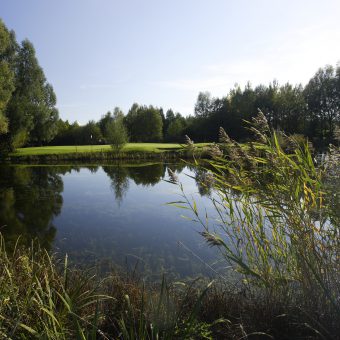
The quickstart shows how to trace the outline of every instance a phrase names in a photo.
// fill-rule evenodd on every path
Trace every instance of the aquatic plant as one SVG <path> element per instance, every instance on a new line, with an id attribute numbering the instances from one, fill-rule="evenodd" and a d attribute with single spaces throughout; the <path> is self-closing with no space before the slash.
<path id="1" fill-rule="evenodd" d="M 259 112 L 252 122 L 247 122 L 254 136 L 254 140 L 242 145 L 231 139 L 221 127 L 220 132 L 220 143 L 212 146 L 211 153 L 212 159 L 203 164 L 196 161 L 196 165 L 213 174 L 213 188 L 215 193 L 211 198 L 216 214 L 215 218 L 204 215 L 198 210 L 196 202 L 186 195 L 184 189 L 180 184 L 183 200 L 171 203 L 178 207 L 189 208 L 194 216 L 194 220 L 201 224 L 202 230 L 201 234 L 210 246 L 218 247 L 227 263 L 239 274 L 245 288 L 250 294 L 273 301 L 286 301 L 287 305 L 286 311 L 296 309 L 307 315 L 309 320 L 306 324 L 320 336 L 333 337 L 340 322 L 340 232 L 338 201 L 339 193 L 337 184 L 340 177 L 339 148 L 332 147 L 324 163 L 319 166 L 315 166 L 309 143 L 302 143 L 295 138 L 280 134 L 288 148 L 283 149 L 276 132 L 270 129 L 263 114 Z"/>

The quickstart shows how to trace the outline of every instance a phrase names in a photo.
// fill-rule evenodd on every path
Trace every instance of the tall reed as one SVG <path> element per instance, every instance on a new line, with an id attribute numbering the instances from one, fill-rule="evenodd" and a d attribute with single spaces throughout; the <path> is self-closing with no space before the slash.
<path id="1" fill-rule="evenodd" d="M 186 195 L 184 189 L 180 184 L 183 200 L 171 204 L 191 209 L 194 217 L 202 226 L 202 235 L 210 246 L 218 247 L 227 262 L 242 278 L 246 288 L 268 298 L 276 297 L 287 301 L 292 307 L 296 307 L 310 319 L 310 326 L 321 336 L 336 336 L 332 332 L 340 322 L 340 231 L 338 203 L 339 189 L 336 185 L 339 181 L 339 149 L 333 147 L 324 164 L 316 166 L 308 142 L 301 144 L 291 137 L 280 135 L 285 141 L 285 150 L 279 141 L 278 134 L 270 129 L 263 114 L 260 111 L 258 116 L 249 123 L 249 128 L 254 134 L 254 140 L 242 145 L 231 139 L 221 127 L 220 132 L 220 143 L 213 145 L 210 149 L 211 160 L 204 163 L 195 163 L 209 173 L 209 184 L 214 190 L 211 200 L 215 209 L 217 218 L 213 219 L 203 215 L 197 209 L 196 203 Z"/>
<path id="2" fill-rule="evenodd" d="M 212 339 L 211 327 L 215 324 L 200 319 L 201 305 L 211 285 L 200 287 L 194 290 L 183 283 L 178 290 L 175 284 L 168 284 L 164 277 L 160 287 L 145 287 L 143 283 L 129 276 L 111 274 L 100 281 L 88 271 L 81 271 L 68 267 L 68 258 L 61 262 L 34 243 L 29 247 L 21 246 L 20 238 L 12 251 L 7 250 L 3 236 L 0 233 L 0 339 L 115 339 Z"/>
<path id="3" fill-rule="evenodd" d="M 0 337 L 7 339 L 26 339 L 30 338 L 47 339 L 69 339 L 73 338 L 84 339 L 95 339 L 99 336 L 105 338 L 98 328 L 99 318 L 98 309 L 102 300 L 109 298 L 98 293 L 99 285 L 90 275 L 72 270 L 68 270 L 67 257 L 59 270 L 55 261 L 48 253 L 33 242 L 31 248 L 21 248 L 19 239 L 14 250 L 10 252 L 6 250 L 4 238 L 0 233 Z"/>

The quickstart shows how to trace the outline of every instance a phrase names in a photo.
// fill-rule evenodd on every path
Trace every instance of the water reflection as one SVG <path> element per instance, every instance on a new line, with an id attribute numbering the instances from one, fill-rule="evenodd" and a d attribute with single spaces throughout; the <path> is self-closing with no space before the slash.
<path id="1" fill-rule="evenodd" d="M 103 171 L 107 174 L 111 181 L 111 186 L 113 190 L 115 197 L 115 198 L 119 205 L 120 205 L 129 187 L 128 174 L 127 168 L 125 167 L 119 166 L 115 167 L 109 166 L 103 166 Z"/>
<path id="2" fill-rule="evenodd" d="M 166 165 L 162 163 L 158 163 L 154 164 L 142 164 L 130 166 L 125 164 L 125 165 L 120 164 L 116 166 L 104 166 L 102 167 L 105 173 L 107 174 L 111 181 L 111 186 L 114 192 L 116 201 L 120 204 L 129 188 L 129 179 L 132 179 L 136 185 L 149 186 L 153 186 L 158 183 L 162 179 L 164 178 L 166 171 Z"/>
<path id="3" fill-rule="evenodd" d="M 180 217 L 181 212 L 174 208 L 165 206 L 165 203 L 177 199 L 178 188 L 162 180 L 167 178 L 167 166 L 179 174 L 188 192 L 197 193 L 197 188 L 201 195 L 209 195 L 209 187 L 201 184 L 200 180 L 204 178 L 204 174 L 183 164 L 146 163 L 142 164 L 117 163 L 113 165 L 95 166 L 0 166 L 0 226 L 9 247 L 13 246 L 19 234 L 28 245 L 34 237 L 47 249 L 57 251 L 61 254 L 68 253 L 75 263 L 96 263 L 100 261 L 114 262 L 118 267 L 133 266 L 138 262 L 139 270 L 145 274 L 153 275 L 165 272 L 182 276 L 195 276 L 206 271 L 205 262 L 211 262 L 213 251 L 206 246 L 194 227 Z M 192 178 L 184 176 L 184 172 L 197 178 L 196 183 Z"/>
<path id="4" fill-rule="evenodd" d="M 55 167 L 50 168 L 44 167 L 18 167 L 0 166 L 0 222 L 1 232 L 5 235 L 8 247 L 13 247 L 19 235 L 24 243 L 29 244 L 33 238 L 38 238 L 43 248 L 50 249 L 56 234 L 56 229 L 53 223 L 53 218 L 59 214 L 61 210 L 63 200 L 61 194 L 63 190 L 63 182 L 60 175 L 63 171 Z"/>
<path id="5" fill-rule="evenodd" d="M 136 185 L 150 186 L 154 186 L 156 184 L 163 178 L 164 178 L 166 171 L 166 165 L 162 163 L 157 163 L 155 164 L 151 164 L 146 166 L 140 167 L 132 167 L 128 168 L 129 177 L 134 181 Z"/>

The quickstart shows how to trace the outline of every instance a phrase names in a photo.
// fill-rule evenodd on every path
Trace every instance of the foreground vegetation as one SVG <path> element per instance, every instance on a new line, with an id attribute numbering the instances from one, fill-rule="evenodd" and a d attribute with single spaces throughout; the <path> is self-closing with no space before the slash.
<path id="1" fill-rule="evenodd" d="M 167 283 L 165 279 L 159 284 L 146 287 L 141 279 L 130 274 L 112 273 L 101 279 L 95 276 L 95 268 L 86 272 L 69 268 L 67 256 L 64 261 L 57 260 L 35 244 L 28 248 L 22 247 L 19 240 L 14 251 L 6 250 L 4 239 L 0 236 L 0 338 L 5 339 L 179 339 L 254 339 L 270 338 L 281 339 L 304 338 L 316 339 L 323 338 L 336 338 L 339 331 L 339 316 L 305 309 L 314 305 L 313 301 L 305 301 L 303 296 L 264 289 L 240 282 L 237 286 L 221 280 L 209 283 L 203 279 L 190 282 Z"/>
<path id="2" fill-rule="evenodd" d="M 289 306 L 294 306 L 311 319 L 309 324 L 320 337 L 337 337 L 340 333 L 338 327 L 340 319 L 340 248 L 339 179 L 340 149 L 331 145 L 325 161 L 316 168 L 311 152 L 309 144 L 270 130 L 265 116 L 260 112 L 249 127 L 255 139 L 243 147 L 229 137 L 221 127 L 220 132 L 220 145 L 216 145 L 211 148 L 212 161 L 208 162 L 206 169 L 211 174 L 207 178 L 207 183 L 211 182 L 216 194 L 212 199 L 218 218 L 214 221 L 209 220 L 207 216 L 201 216 L 197 210 L 196 203 L 189 200 L 182 188 L 184 200 L 176 203 L 193 211 L 196 221 L 201 224 L 203 230 L 201 234 L 211 246 L 218 247 L 227 262 L 233 270 L 241 274 L 248 286 L 253 291 L 287 301 Z"/>
<path id="3" fill-rule="evenodd" d="M 20 242 L 12 249 L 6 250 L 5 243 L 1 237 L 0 256 L 0 331 L 3 338 L 94 339 L 158 339 L 235 339 L 258 338 L 290 339 L 294 338 L 325 339 L 338 339 L 340 332 L 340 292 L 339 177 L 340 150 L 332 146 L 325 162 L 320 167 L 315 167 L 308 144 L 300 144 L 292 138 L 281 136 L 281 143 L 276 133 L 271 132 L 264 117 L 261 113 L 250 128 L 256 137 L 255 141 L 243 146 L 230 139 L 222 128 L 220 132 L 220 144 L 210 147 L 210 154 L 213 159 L 205 164 L 206 176 L 202 180 L 204 185 L 212 190 L 212 201 L 215 206 L 217 219 L 202 214 L 177 180 L 175 172 L 170 171 L 171 181 L 179 185 L 182 190 L 183 200 L 170 203 L 187 209 L 202 227 L 202 235 L 210 246 L 219 248 L 232 275 L 219 277 L 212 283 L 201 281 L 168 284 L 165 279 L 157 285 L 145 286 L 142 280 L 127 274 L 112 274 L 101 280 L 87 272 L 68 268 L 67 261 L 61 262 L 33 244 L 30 248 L 22 247 Z M 187 148 L 195 154 L 195 144 L 188 139 Z"/>

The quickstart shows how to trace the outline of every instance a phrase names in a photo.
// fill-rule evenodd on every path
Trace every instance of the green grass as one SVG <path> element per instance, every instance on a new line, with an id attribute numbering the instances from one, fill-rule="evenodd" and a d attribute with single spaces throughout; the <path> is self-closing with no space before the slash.
<path id="1" fill-rule="evenodd" d="M 191 286 L 183 291 L 177 291 L 178 297 L 164 279 L 158 289 L 146 288 L 143 282 L 137 280 L 129 275 L 118 275 L 113 273 L 101 281 L 89 271 L 81 271 L 69 267 L 67 257 L 64 262 L 58 261 L 32 241 L 32 247 L 23 247 L 19 238 L 14 248 L 8 251 L 3 237 L 0 232 L 0 339 L 49 339 L 58 340 L 77 339 L 84 340 L 107 339 L 146 339 L 212 339 L 212 324 L 199 320 L 199 309 L 210 286 L 193 290 Z"/>
<path id="2" fill-rule="evenodd" d="M 57 260 L 33 242 L 31 247 L 24 246 L 19 238 L 14 249 L 6 247 L 5 241 L 0 232 L 0 339 L 80 339 L 84 340 L 107 339 L 139 339 L 143 340 L 162 339 L 298 339 L 336 339 L 335 335 L 339 333 L 339 318 L 327 313 L 319 314 L 317 310 L 305 310 L 305 305 L 310 302 L 302 296 L 297 300 L 298 295 L 275 294 L 271 291 L 262 291 L 251 289 L 240 282 L 238 286 L 218 281 L 208 284 L 206 280 L 195 280 L 191 282 L 181 282 L 167 283 L 164 278 L 161 283 L 146 286 L 144 281 L 132 274 L 111 273 L 101 280 L 93 274 L 96 270 L 77 270 L 69 266 L 67 256 L 64 261 Z"/>
<path id="3" fill-rule="evenodd" d="M 11 156 L 29 156 L 44 155 L 61 154 L 80 153 L 103 152 L 108 152 L 112 151 L 111 145 L 82 145 L 80 146 L 54 146 L 34 147 L 20 148 L 16 150 L 16 152 L 12 153 Z M 182 149 L 183 145 L 179 144 L 167 143 L 127 143 L 122 150 L 122 152 L 137 152 L 156 153 L 160 153 L 168 151 L 174 151 Z M 202 143 L 195 146 L 202 147 L 209 144 L 206 143 Z"/>

